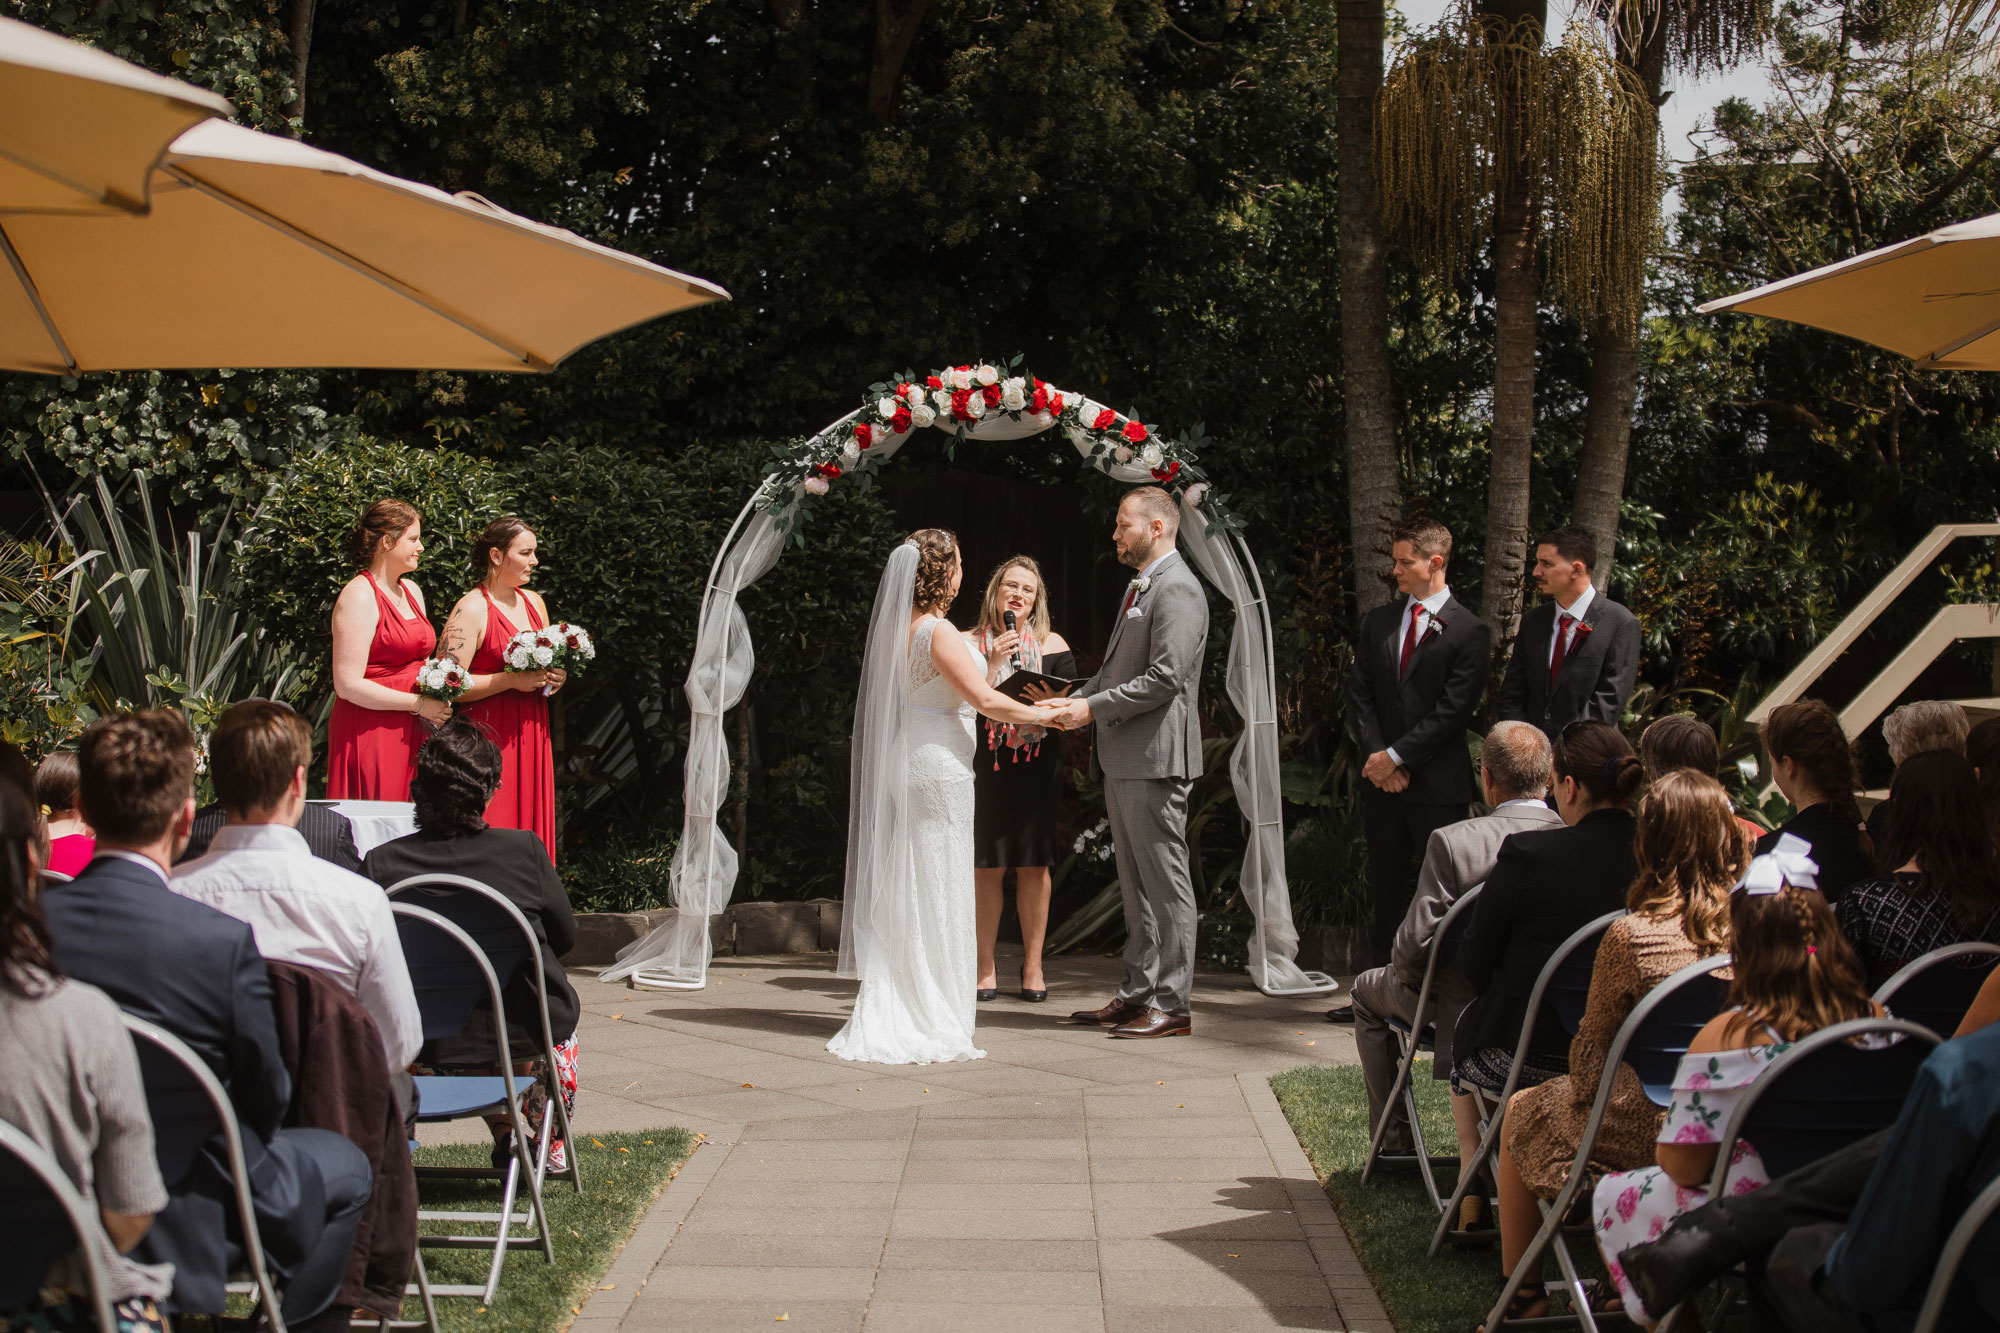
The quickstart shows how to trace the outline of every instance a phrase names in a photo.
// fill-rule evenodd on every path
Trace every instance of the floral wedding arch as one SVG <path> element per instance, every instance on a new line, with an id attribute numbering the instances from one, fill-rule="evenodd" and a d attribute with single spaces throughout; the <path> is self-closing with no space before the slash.
<path id="1" fill-rule="evenodd" d="M 1272 631 L 1265 591 L 1238 522 L 1200 468 L 1190 440 L 1170 440 L 1135 418 L 1055 387 L 1023 371 L 1019 355 L 1006 364 L 962 364 L 920 378 L 909 372 L 870 386 L 860 407 L 795 446 L 779 449 L 717 552 L 704 595 L 686 690 L 692 715 L 685 774 L 683 834 L 670 866 L 673 913 L 645 938 L 626 947 L 600 979 L 650 989 L 703 988 L 710 959 L 710 921 L 728 905 L 738 873 L 738 855 L 717 826 L 731 771 L 723 715 L 740 701 L 752 674 L 755 655 L 738 595 L 772 568 L 788 546 L 803 548 L 802 521 L 841 476 L 865 484 L 919 430 L 947 431 L 953 443 L 1011 441 L 1059 428 L 1088 463 L 1121 483 L 1157 483 L 1176 490 L 1181 513 L 1180 549 L 1200 573 L 1231 601 L 1236 613 L 1228 660 L 1227 695 L 1246 725 L 1229 761 L 1233 787 L 1250 824 L 1239 885 L 1258 927 L 1250 938 L 1248 972 L 1259 989 L 1270 995 L 1317 994 L 1335 989 L 1331 977 L 1300 969 L 1284 861 Z"/>

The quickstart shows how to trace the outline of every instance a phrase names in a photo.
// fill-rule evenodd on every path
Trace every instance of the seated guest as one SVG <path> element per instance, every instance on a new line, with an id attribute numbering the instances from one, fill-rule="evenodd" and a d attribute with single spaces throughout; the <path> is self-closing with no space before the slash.
<path id="1" fill-rule="evenodd" d="M 1993 832 L 1996 848 L 2000 848 L 2000 717 L 1991 717 L 1974 726 L 1968 734 L 1965 753 L 1978 778 L 1982 805 L 1989 828 Z"/>
<path id="2" fill-rule="evenodd" d="M 1585 1014 L 1570 1048 L 1568 1074 L 1516 1094 L 1505 1113 L 1498 1169 L 1502 1266 L 1508 1272 L 1519 1264 L 1542 1220 L 1536 1201 L 1557 1196 L 1569 1174 L 1603 1076 L 1614 1078 L 1612 1093 L 1593 1145 L 1589 1165 L 1594 1172 L 1633 1170 L 1650 1162 L 1663 1113 L 1647 1096 L 1629 1064 L 1605 1071 L 1606 1052 L 1627 1016 L 1654 987 L 1681 969 L 1729 947 L 1729 891 L 1750 858 L 1747 840 L 1736 824 L 1728 797 L 1714 778 L 1680 769 L 1655 781 L 1641 803 L 1634 846 L 1638 869 L 1627 900 L 1628 914 L 1611 923 L 1596 954 Z M 1546 1290 L 1539 1281 L 1522 1284 L 1509 1308 L 1509 1317 L 1534 1318 L 1547 1314 Z"/>
<path id="3" fill-rule="evenodd" d="M 1394 940 L 1391 965 L 1360 974 L 1351 987 L 1357 1046 L 1368 1090 L 1371 1134 L 1383 1114 L 1392 1118 L 1382 1146 L 1387 1153 L 1412 1152 L 1410 1130 L 1401 1106 L 1387 1104 L 1401 1052 L 1386 1017 L 1412 1022 L 1430 949 L 1441 920 L 1464 891 L 1487 881 L 1503 842 L 1512 833 L 1561 826 L 1561 818 L 1543 802 L 1551 780 L 1549 743 L 1543 731 L 1526 721 L 1497 722 L 1485 737 L 1480 756 L 1480 781 L 1490 814 L 1448 825 L 1431 833 L 1414 897 Z M 1454 1022 L 1472 995 L 1454 963 L 1440 958 L 1433 983 L 1432 1015 L 1436 1028 L 1433 1078 L 1449 1079 Z M 1462 1160 L 1469 1164 L 1477 1148 L 1478 1110 L 1469 1094 L 1454 1094 L 1452 1104 Z M 1484 1197 L 1471 1196 L 1461 1214 L 1461 1226 L 1472 1227 L 1483 1222 Z"/>
<path id="4" fill-rule="evenodd" d="M 1774 708 L 1761 730 L 1775 785 L 1798 812 L 1778 829 L 1760 839 L 1755 850 L 1761 854 L 1775 850 L 1780 833 L 1790 833 L 1805 840 L 1818 867 L 1818 889 L 1829 903 L 1837 903 L 1850 884 L 1873 873 L 1874 861 L 1864 835 L 1859 808 L 1854 796 L 1855 777 L 1852 753 L 1836 714 L 1821 700 L 1804 700 Z"/>
<path id="5" fill-rule="evenodd" d="M 1852 886 L 1835 909 L 1843 933 L 1858 951 L 1871 987 L 1878 986 L 1903 965 L 1932 950 L 1963 941 L 2000 941 L 2000 878 L 1996 878 L 1995 854 L 1973 767 L 1963 756 L 1942 749 L 1913 754 L 1899 767 L 1892 782 L 1891 795 L 1900 805 L 1879 852 L 1885 873 Z"/>
<path id="6" fill-rule="evenodd" d="M 359 999 L 377 1025 L 390 1074 L 403 1074 L 422 1044 L 422 1022 L 389 903 L 375 883 L 314 855 L 294 825 L 305 806 L 306 769 L 311 760 L 311 731 L 303 718 L 285 704 L 251 699 L 223 712 L 210 739 L 210 776 L 229 823 L 215 834 L 208 855 L 178 862 L 169 885 L 175 892 L 251 924 L 261 957 L 324 970 Z"/>
<path id="7" fill-rule="evenodd" d="M 91 1237 L 108 1282 L 106 1296 L 123 1331 L 166 1328 L 158 1304 L 172 1289 L 171 1265 L 142 1263 L 128 1257 L 168 1200 L 155 1157 L 152 1128 L 136 1056 L 114 1003 L 98 989 L 60 976 L 53 966 L 46 923 L 34 897 L 38 811 L 11 781 L 0 781 L 0 1066 L 9 1072 L 0 1082 L 0 1116 L 48 1152 L 80 1195 L 98 1208 L 103 1233 Z M 67 1298 L 58 1304 L 44 1303 L 11 1322 L 0 1310 L 0 1323 L 10 1328 L 44 1319 L 59 1326 L 81 1325 L 83 1273 L 63 1254 L 42 1285 Z M 9 1242 L 16 1251 L 35 1242 L 17 1234 Z"/>
<path id="8" fill-rule="evenodd" d="M 1853 952 L 1840 935 L 1830 910 L 1813 886 L 1815 868 L 1796 838 L 1776 852 L 1757 857 L 1730 897 L 1732 983 L 1729 1008 L 1697 1033 L 1675 1073 L 1674 1094 L 1654 1147 L 1656 1165 L 1601 1177 L 1594 1192 L 1595 1234 L 1628 1318 L 1650 1325 L 1666 1311 L 1646 1309 L 1615 1260 L 1621 1250 L 1659 1236 L 1677 1215 L 1704 1202 L 1723 1132 L 1744 1091 L 1793 1044 L 1816 1031 L 1847 1020 L 1878 1016 Z M 1753 1145 L 1738 1140 L 1725 1181 L 1726 1192 L 1738 1195 L 1766 1185 L 1770 1179 Z"/>
<path id="9" fill-rule="evenodd" d="M 1664 1311 L 1746 1262 L 1751 1273 L 1750 1292 L 1759 1327 L 1827 1333 L 1867 1333 L 1912 1327 L 1945 1238 L 1976 1196 L 2000 1173 L 2000 1022 L 2000 997 L 1991 978 L 1956 1037 L 1934 1050 L 1921 1067 L 1896 1123 L 1745 1195 L 1728 1194 L 1681 1215 L 1658 1240 L 1627 1249 L 1618 1256 L 1627 1280 L 1651 1310 Z M 1937 1326 L 1948 1331 L 2000 1328 L 2000 1270 L 1988 1227 L 1968 1251 Z"/>
<path id="10" fill-rule="evenodd" d="M 77 811 L 78 767 L 74 752 L 58 751 L 47 756 L 35 770 L 35 797 L 45 813 L 49 851 L 44 870 L 73 878 L 88 865 L 94 854 L 94 836 Z"/>
<path id="11" fill-rule="evenodd" d="M 502 776 L 499 748 L 473 722 L 455 718 L 439 727 L 420 748 L 411 789 L 418 831 L 373 848 L 366 858 L 367 875 L 385 888 L 420 874 L 454 874 L 472 878 L 495 889 L 518 907 L 536 932 L 555 1048 L 556 1070 L 542 1070 L 539 1059 L 517 1063 L 516 1073 L 539 1078 L 524 1107 L 528 1131 L 538 1137 L 551 1085 L 560 1090 L 566 1113 L 573 1108 L 576 1089 L 576 1030 L 581 1005 L 558 959 L 575 944 L 576 926 L 570 903 L 539 836 L 528 830 L 490 827 L 483 816 Z M 422 1062 L 433 1067 L 492 1068 L 498 1059 L 483 1001 L 463 1030 L 453 1038 L 425 1045 Z M 529 960 L 515 976 L 503 979 L 510 1051 L 531 1052 L 540 1047 L 540 1024 Z M 511 1130 L 505 1114 L 490 1118 L 496 1166 L 506 1162 Z M 566 1167 L 566 1146 L 558 1139 L 551 1142 L 550 1169 Z"/>
<path id="12" fill-rule="evenodd" d="M 1970 725 L 1962 706 L 1949 700 L 1923 700 L 1894 709 L 1883 721 L 1883 736 L 1893 764 L 1898 769 L 1911 756 L 1933 750 L 1942 750 L 1964 755 Z M 1874 845 L 1879 848 L 1886 839 L 1894 808 L 1892 798 L 1879 802 L 1868 814 L 1866 828 Z"/>
<path id="13" fill-rule="evenodd" d="M 208 1063 L 228 1092 L 238 1119 L 264 1248 L 282 1276 L 284 1321 L 293 1330 L 345 1329 L 350 1313 L 333 1302 L 371 1183 L 364 1155 L 347 1140 L 322 1130 L 280 1130 L 291 1088 L 279 1051 L 268 976 L 250 925 L 169 891 L 167 871 L 193 820 L 194 739 L 178 711 L 156 710 L 108 717 L 86 729 L 79 747 L 79 807 L 98 835 L 97 857 L 76 880 L 43 900 L 58 970 L 104 990 L 123 1010 L 174 1033 Z M 221 1312 L 225 1279 L 241 1255 L 233 1190 L 214 1148 L 197 1160 L 184 1180 L 167 1182 L 171 1200 L 139 1246 L 138 1257 L 175 1265 L 171 1311 Z"/>
<path id="14" fill-rule="evenodd" d="M 1720 779 L 1720 751 L 1714 729 L 1692 715 L 1677 714 L 1660 718 L 1647 726 L 1640 739 L 1639 756 L 1648 778 L 1656 778 L 1675 769 L 1688 769 Z M 1753 841 L 1762 838 L 1767 830 L 1738 814 L 1738 823 Z"/>
<path id="15" fill-rule="evenodd" d="M 362 862 L 354 839 L 350 820 L 325 803 L 307 802 L 295 827 L 313 855 L 355 875 L 361 872 Z M 180 854 L 176 865 L 206 855 L 213 837 L 226 823 L 226 812 L 219 801 L 198 810 L 187 847 Z"/>
<path id="16" fill-rule="evenodd" d="M 1566 827 L 1515 833 L 1503 842 L 1476 906 L 1458 958 L 1458 970 L 1476 996 L 1459 1016 L 1453 1036 L 1453 1085 L 1461 1092 L 1473 1087 L 1495 1097 L 1502 1091 L 1520 1031 L 1532 1022 L 1532 1036 L 1521 1084 L 1528 1087 L 1566 1072 L 1569 1036 L 1552 1009 L 1530 1016 L 1526 1004 L 1542 968 L 1561 943 L 1579 928 L 1624 906 L 1636 869 L 1632 846 L 1636 823 L 1625 804 L 1641 783 L 1642 768 L 1623 736 L 1609 724 L 1579 721 L 1564 728 L 1552 747 L 1555 807 Z"/>

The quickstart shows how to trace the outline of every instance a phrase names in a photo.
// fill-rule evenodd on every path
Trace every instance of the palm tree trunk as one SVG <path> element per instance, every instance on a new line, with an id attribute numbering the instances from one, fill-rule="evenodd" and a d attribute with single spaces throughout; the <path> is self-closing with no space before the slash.
<path id="1" fill-rule="evenodd" d="M 1494 629 L 1496 653 L 1511 644 L 1520 608 L 1527 539 L 1534 416 L 1538 270 L 1535 247 L 1535 182 L 1531 172 L 1519 171 L 1499 195 L 1495 233 L 1495 364 L 1484 577 L 1481 593 L 1481 614 Z"/>
<path id="2" fill-rule="evenodd" d="M 1383 80 L 1385 0 L 1340 0 L 1337 6 L 1336 138 L 1337 142 L 1340 330 L 1352 577 L 1357 619 L 1388 597 L 1377 554 L 1388 546 L 1388 533 L 1400 515 L 1400 494 L 1390 362 L 1386 256 L 1378 207 L 1373 153 L 1376 106 Z"/>
<path id="3" fill-rule="evenodd" d="M 1599 556 L 1591 574 L 1597 587 L 1608 590 L 1615 567 L 1615 547 L 1636 402 L 1639 361 L 1636 323 L 1602 312 L 1594 318 L 1592 337 L 1593 358 L 1587 388 L 1587 405 L 1572 521 L 1593 535 Z M 1635 59 L 1621 46 L 1619 59 L 1635 68 L 1655 106 L 1661 103 L 1666 45 L 1666 20 L 1655 20 Z M 1635 262 L 1644 266 L 1644 253 L 1634 251 Z"/>

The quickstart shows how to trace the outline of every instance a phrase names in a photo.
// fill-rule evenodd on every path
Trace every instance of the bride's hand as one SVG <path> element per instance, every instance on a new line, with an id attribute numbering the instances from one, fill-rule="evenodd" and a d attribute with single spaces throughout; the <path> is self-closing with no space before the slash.
<path id="1" fill-rule="evenodd" d="M 1022 642 L 1019 631 L 1010 630 L 1004 632 L 994 639 L 986 655 L 989 672 L 1005 664 Z"/>

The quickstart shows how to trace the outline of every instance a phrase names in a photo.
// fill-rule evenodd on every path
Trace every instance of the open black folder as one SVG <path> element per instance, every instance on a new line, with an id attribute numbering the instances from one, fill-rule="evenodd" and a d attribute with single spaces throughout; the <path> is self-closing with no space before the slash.
<path id="1" fill-rule="evenodd" d="M 1019 670 L 994 687 L 998 692 L 1019 702 L 1034 702 L 1028 696 L 1028 689 L 1038 684 L 1058 695 L 1066 694 L 1069 690 L 1084 683 L 1087 678 L 1070 678 L 1048 675 L 1030 670 Z"/>

